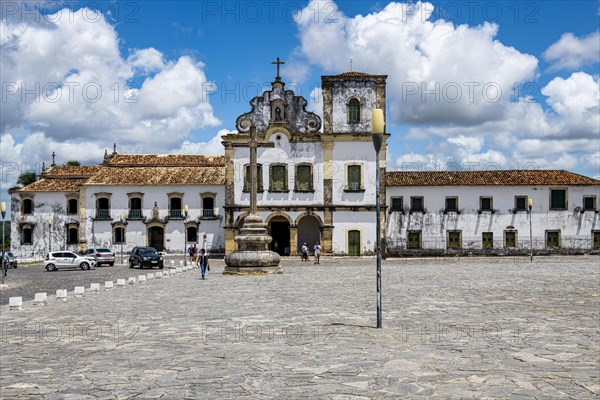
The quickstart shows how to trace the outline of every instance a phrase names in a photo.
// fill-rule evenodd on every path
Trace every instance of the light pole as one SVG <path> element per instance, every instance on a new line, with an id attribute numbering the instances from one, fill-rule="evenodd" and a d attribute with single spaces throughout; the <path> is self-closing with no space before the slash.
<path id="1" fill-rule="evenodd" d="M 381 282 L 381 246 L 380 213 L 380 160 L 379 153 L 383 142 L 385 126 L 384 118 L 382 109 L 374 109 L 372 112 L 372 139 L 376 155 L 376 247 L 377 295 L 377 328 L 382 328 L 382 305 Z"/>
<path id="2" fill-rule="evenodd" d="M 528 200 L 529 215 L 530 225 L 530 260 L 532 263 L 533 259 L 533 249 L 532 230 L 532 213 L 533 201 L 530 197 Z"/>
<path id="3" fill-rule="evenodd" d="M 52 218 L 50 218 L 48 219 L 49 233 L 49 254 L 51 251 L 51 230 L 52 222 Z"/>
<path id="4" fill-rule="evenodd" d="M 2 268 L 2 284 L 4 284 L 4 278 L 7 274 L 7 270 L 8 266 L 6 262 L 5 263 L 5 259 L 4 232 L 4 221 L 6 213 L 6 202 L 1 202 L 0 208 L 1 212 L 2 220 L 2 260 L 1 264 Z"/>
<path id="5" fill-rule="evenodd" d="M 121 265 L 123 265 L 123 252 L 124 232 L 124 227 L 122 223 L 123 223 L 124 218 L 124 214 L 120 212 L 120 216 L 119 216 L 121 224 L 120 228 L 121 228 L 120 246 L 120 250 L 121 256 L 120 255 L 121 261 Z"/>
<path id="6" fill-rule="evenodd" d="M 187 260 L 186 256 L 187 250 L 187 233 L 186 220 L 188 216 L 188 213 L 189 209 L 187 203 L 184 207 L 184 218 L 183 222 L 184 236 L 184 250 L 183 254 L 184 266 L 187 266 Z"/>

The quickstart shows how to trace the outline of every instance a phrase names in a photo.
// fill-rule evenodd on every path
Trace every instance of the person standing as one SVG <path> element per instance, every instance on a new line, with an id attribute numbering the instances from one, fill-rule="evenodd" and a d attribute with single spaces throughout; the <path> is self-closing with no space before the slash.
<path id="1" fill-rule="evenodd" d="M 198 257 L 198 249 L 196 244 L 193 245 L 192 254 L 192 262 L 196 262 L 196 261 Z"/>
<path id="2" fill-rule="evenodd" d="M 194 262 L 193 253 L 193 246 L 191 245 L 189 246 L 187 251 L 189 256 L 190 262 Z"/>
<path id="3" fill-rule="evenodd" d="M 309 261 L 308 251 L 308 247 L 307 243 L 304 243 L 301 249 L 302 251 L 302 261 Z"/>
<path id="4" fill-rule="evenodd" d="M 313 264 L 320 264 L 320 257 L 321 247 L 318 241 L 317 241 L 313 248 L 315 259 L 315 263 Z"/>
<path id="5" fill-rule="evenodd" d="M 201 271 L 201 275 L 203 280 L 205 279 L 205 276 L 207 268 L 209 268 L 208 255 L 207 257 L 205 249 L 201 249 L 199 257 L 197 262 L 199 267 Z"/>

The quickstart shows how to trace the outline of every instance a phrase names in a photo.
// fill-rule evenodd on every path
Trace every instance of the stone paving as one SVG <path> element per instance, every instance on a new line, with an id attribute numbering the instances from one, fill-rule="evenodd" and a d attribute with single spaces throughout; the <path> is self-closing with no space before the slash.
<path id="1" fill-rule="evenodd" d="M 207 280 L 201 281 L 197 270 L 98 293 L 75 299 L 70 291 L 66 303 L 50 298 L 47 307 L 25 302 L 21 311 L 9 311 L 7 306 L 1 306 L 0 398 L 87 399 L 193 399 L 197 398 L 248 399 L 294 398 L 327 399 L 413 398 L 590 399 L 599 397 L 600 260 L 595 256 L 540 257 L 529 263 L 527 258 L 400 259 L 383 261 L 383 329 L 375 329 L 375 260 L 330 259 L 317 266 L 286 259 L 284 275 L 231 277 L 221 275 L 223 264 L 213 259 Z"/>

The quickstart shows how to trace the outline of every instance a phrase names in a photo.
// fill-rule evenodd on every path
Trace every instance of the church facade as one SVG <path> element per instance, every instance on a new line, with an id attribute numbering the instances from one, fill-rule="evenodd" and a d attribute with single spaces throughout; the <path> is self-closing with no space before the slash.
<path id="1" fill-rule="evenodd" d="M 127 154 L 107 153 L 102 164 L 95 166 L 57 166 L 54 162 L 38 181 L 13 193 L 11 206 L 12 234 L 11 250 L 19 257 L 39 257 L 51 250 L 67 249 L 81 251 L 91 247 L 108 247 L 118 252 L 145 245 L 170 253 L 182 253 L 192 242 L 212 253 L 228 253 L 236 249 L 235 237 L 249 211 L 250 129 L 257 131 L 257 209 L 273 238 L 271 249 L 284 256 L 299 254 L 303 242 L 311 246 L 320 241 L 324 254 L 356 256 L 369 255 L 374 251 L 376 234 L 376 156 L 371 139 L 371 113 L 374 108 L 386 110 L 386 76 L 350 72 L 322 78 L 323 118 L 306 110 L 306 100 L 286 88 L 278 75 L 270 88 L 250 102 L 250 110 L 236 119 L 237 133 L 223 136 L 224 156 Z M 387 254 L 476 251 L 521 251 L 528 248 L 545 249 L 577 248 L 589 251 L 600 248 L 600 224 L 597 201 L 600 181 L 564 171 L 390 172 L 386 171 L 386 143 L 385 139 L 380 153 L 381 191 L 381 233 Z"/>

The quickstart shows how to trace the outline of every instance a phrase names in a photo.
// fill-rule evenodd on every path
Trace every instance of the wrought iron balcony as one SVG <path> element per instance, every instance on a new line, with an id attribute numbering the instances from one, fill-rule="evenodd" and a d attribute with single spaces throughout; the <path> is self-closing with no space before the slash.
<path id="1" fill-rule="evenodd" d="M 169 212 L 169 218 L 172 219 L 183 219 L 183 213 L 181 209 L 170 209 Z"/>
<path id="2" fill-rule="evenodd" d="M 205 218 L 214 218 L 215 216 L 214 209 L 210 208 L 211 209 L 203 209 L 202 212 L 202 217 Z"/>
<path id="3" fill-rule="evenodd" d="M 132 220 L 139 220 L 143 218 L 141 209 L 130 209 L 128 218 Z"/>
<path id="4" fill-rule="evenodd" d="M 106 220 L 110 219 L 110 210 L 108 209 L 97 209 L 96 215 L 96 219 Z"/>

